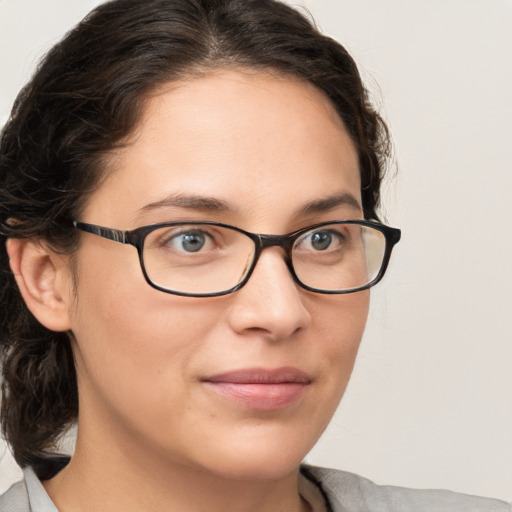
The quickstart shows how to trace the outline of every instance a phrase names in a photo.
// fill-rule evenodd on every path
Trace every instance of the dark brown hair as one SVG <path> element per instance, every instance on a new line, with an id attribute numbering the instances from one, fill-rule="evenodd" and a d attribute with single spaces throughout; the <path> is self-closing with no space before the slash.
<path id="1" fill-rule="evenodd" d="M 78 395 L 73 357 L 68 334 L 49 331 L 38 323 L 25 306 L 8 265 L 5 242 L 8 237 L 39 237 L 56 250 L 71 253 L 76 248 L 77 234 L 69 221 L 78 217 L 88 196 L 100 182 L 105 154 L 117 147 L 136 126 L 144 99 L 152 89 L 165 82 L 183 79 L 218 68 L 243 68 L 267 70 L 296 77 L 314 84 L 332 101 L 359 153 L 363 210 L 366 218 L 376 218 L 381 181 L 389 150 L 389 139 L 385 125 L 370 104 L 355 63 L 342 45 L 319 33 L 307 17 L 283 3 L 273 0 L 116 0 L 100 5 L 47 54 L 31 80 L 19 94 L 0 140 L 0 354 L 3 370 L 1 418 L 3 431 L 20 466 L 34 464 L 52 450 L 60 434 L 78 417 Z"/>

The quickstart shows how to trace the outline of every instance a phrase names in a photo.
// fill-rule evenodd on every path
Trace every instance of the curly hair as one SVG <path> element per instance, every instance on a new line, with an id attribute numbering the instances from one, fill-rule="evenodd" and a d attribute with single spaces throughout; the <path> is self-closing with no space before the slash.
<path id="1" fill-rule="evenodd" d="M 389 156 L 390 143 L 386 125 L 371 104 L 354 61 L 343 46 L 318 31 L 310 19 L 298 11 L 276 0 L 113 0 L 97 7 L 45 56 L 31 80 L 20 92 L 0 138 L 0 354 L 3 371 L 1 418 L 3 434 L 10 444 L 17 462 L 22 466 L 33 465 L 53 451 L 59 436 L 76 420 L 78 412 L 78 390 L 69 333 L 52 332 L 39 324 L 26 307 L 10 270 L 5 242 L 9 238 L 40 238 L 57 250 L 71 255 L 77 246 L 77 235 L 69 219 L 78 218 L 87 198 L 100 184 L 105 172 L 102 163 L 108 152 L 120 146 L 138 123 L 144 100 L 151 91 L 163 83 L 185 79 L 221 68 L 244 68 L 268 70 L 304 80 L 314 85 L 331 100 L 359 154 L 362 202 L 365 218 L 377 218 L 381 182 Z"/>

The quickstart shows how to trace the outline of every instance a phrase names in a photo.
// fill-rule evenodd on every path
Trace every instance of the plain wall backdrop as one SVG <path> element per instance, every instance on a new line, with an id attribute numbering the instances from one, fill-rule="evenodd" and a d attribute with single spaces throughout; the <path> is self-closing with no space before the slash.
<path id="1" fill-rule="evenodd" d="M 512 499 L 512 43 L 511 38 L 512 6 L 511 0 L 432 0 L 424 3 L 406 0 L 304 0 L 291 3 L 306 5 L 322 30 L 343 43 L 358 63 L 367 84 L 390 126 L 395 144 L 397 175 L 386 183 L 383 212 L 387 221 L 404 232 L 385 281 L 373 290 L 371 314 L 351 384 L 339 410 L 322 439 L 308 457 L 308 462 L 354 471 L 381 483 L 419 487 L 443 487 L 465 492 Z M 93 0 L 0 0 L 0 123 L 4 124 L 17 91 L 30 75 L 39 56 L 98 2 Z M 19 475 L 5 447 L 0 444 L 0 491 Z"/>

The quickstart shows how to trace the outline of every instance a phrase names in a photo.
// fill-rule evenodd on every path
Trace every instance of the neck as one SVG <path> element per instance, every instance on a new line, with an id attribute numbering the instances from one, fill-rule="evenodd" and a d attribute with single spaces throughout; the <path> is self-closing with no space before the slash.
<path id="1" fill-rule="evenodd" d="M 101 443 L 85 443 L 79 434 L 75 453 L 68 466 L 52 479 L 44 483 L 46 490 L 61 512 L 87 512 L 123 510 L 127 512 L 154 512 L 164 510 L 180 510 L 186 512 L 197 512 L 207 510 L 211 512 L 274 512 L 279 509 L 294 512 L 306 512 L 309 508 L 298 493 L 298 470 L 276 478 L 267 479 L 260 477 L 239 479 L 235 476 L 218 474 L 207 469 L 167 460 L 152 453 L 146 447 L 142 449 L 128 445 L 118 440 L 100 448 Z"/>

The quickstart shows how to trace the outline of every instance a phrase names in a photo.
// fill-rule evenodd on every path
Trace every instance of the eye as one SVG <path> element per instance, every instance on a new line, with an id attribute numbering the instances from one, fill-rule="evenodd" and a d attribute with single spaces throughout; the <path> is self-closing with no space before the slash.
<path id="1" fill-rule="evenodd" d="M 338 248 L 342 242 L 343 238 L 339 232 L 329 229 L 322 230 L 316 230 L 308 233 L 300 240 L 298 246 L 301 250 L 314 251 L 323 251 L 332 250 Z"/>
<path id="2" fill-rule="evenodd" d="M 203 250 L 212 250 L 214 247 L 214 242 L 211 236 L 205 231 L 194 229 L 171 235 L 166 241 L 165 245 L 178 252 L 191 253 L 196 253 Z"/>
<path id="3" fill-rule="evenodd" d="M 333 237 L 331 233 L 327 231 L 318 231 L 310 234 L 310 241 L 311 245 L 314 249 L 322 251 L 328 249 L 332 242 Z"/>

